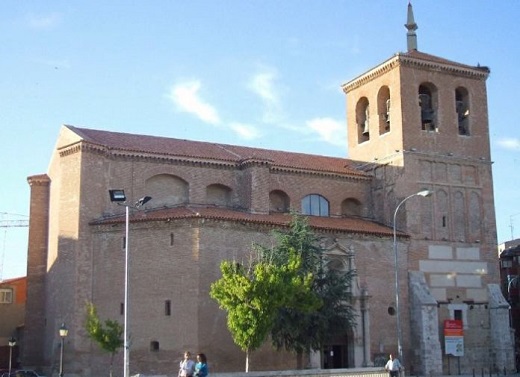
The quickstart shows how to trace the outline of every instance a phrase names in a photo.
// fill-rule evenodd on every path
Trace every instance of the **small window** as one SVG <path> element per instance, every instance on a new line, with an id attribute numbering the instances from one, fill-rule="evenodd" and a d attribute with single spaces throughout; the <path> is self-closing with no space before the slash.
<path id="1" fill-rule="evenodd" d="M 510 260 L 502 260 L 501 263 L 502 268 L 512 268 L 512 261 Z"/>
<path id="2" fill-rule="evenodd" d="M 174 233 L 170 233 L 170 246 L 173 246 L 174 244 Z"/>
<path id="3" fill-rule="evenodd" d="M 123 237 L 122 240 L 122 250 L 125 250 L 126 248 L 126 237 Z"/>
<path id="4" fill-rule="evenodd" d="M 124 307 L 125 309 L 124 303 L 120 303 L 120 315 L 124 315 Z"/>
<path id="5" fill-rule="evenodd" d="M 0 304 L 11 304 L 13 301 L 13 293 L 12 289 L 0 289 Z"/>
<path id="6" fill-rule="evenodd" d="M 461 320 L 462 322 L 463 318 L 463 314 L 462 310 L 457 309 L 455 310 L 454 311 L 454 320 Z"/>
<path id="7" fill-rule="evenodd" d="M 165 303 L 165 315 L 167 316 L 171 316 L 171 302 L 170 300 L 166 300 Z"/>
<path id="8" fill-rule="evenodd" d="M 150 344 L 150 351 L 155 352 L 159 351 L 159 342 L 157 341 L 151 341 Z"/>
<path id="9" fill-rule="evenodd" d="M 329 202 L 323 196 L 316 194 L 312 194 L 307 196 L 302 199 L 302 212 L 304 215 L 321 216 L 325 217 L 329 216 Z"/>

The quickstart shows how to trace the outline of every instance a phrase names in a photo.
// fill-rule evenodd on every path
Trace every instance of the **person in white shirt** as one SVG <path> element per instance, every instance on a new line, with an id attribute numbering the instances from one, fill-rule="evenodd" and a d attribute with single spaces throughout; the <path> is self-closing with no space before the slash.
<path id="1" fill-rule="evenodd" d="M 184 359 L 180 362 L 179 367 L 179 371 L 178 376 L 181 377 L 192 377 L 194 372 L 195 367 L 195 363 L 191 358 L 191 353 L 187 351 L 184 354 Z"/>
<path id="2" fill-rule="evenodd" d="M 399 373 L 402 368 L 400 361 L 391 354 L 389 355 L 389 359 L 387 362 L 385 366 L 385 370 L 389 371 L 389 376 L 392 377 L 398 377 Z"/>

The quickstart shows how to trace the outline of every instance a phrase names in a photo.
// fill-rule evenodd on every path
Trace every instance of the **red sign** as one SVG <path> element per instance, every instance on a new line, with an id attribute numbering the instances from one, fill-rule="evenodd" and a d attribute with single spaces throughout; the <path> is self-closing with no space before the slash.
<path id="1" fill-rule="evenodd" d="M 444 323 L 444 335 L 447 336 L 463 336 L 463 324 L 461 320 L 445 320 Z"/>

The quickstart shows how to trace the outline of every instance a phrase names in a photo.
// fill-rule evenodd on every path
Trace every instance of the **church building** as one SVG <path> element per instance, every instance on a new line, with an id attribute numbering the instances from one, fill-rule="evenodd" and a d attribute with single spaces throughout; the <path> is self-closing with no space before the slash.
<path id="1" fill-rule="evenodd" d="M 59 326 L 67 325 L 64 360 L 69 376 L 97 376 L 108 369 L 110 357 L 88 338 L 85 328 L 86 302 L 93 302 L 101 319 L 128 320 L 130 374 L 172 374 L 185 350 L 207 353 L 212 373 L 244 371 L 245 355 L 233 342 L 226 325 L 226 315 L 209 296 L 210 284 L 219 278 L 221 260 L 247 260 L 253 243 L 268 245 L 273 241 L 271 231 L 288 226 L 292 210 L 307 216 L 314 231 L 322 237 L 330 268 L 356 272 L 352 289 L 352 304 L 357 315 L 355 327 L 343 334 L 339 333 L 307 360 L 309 368 L 357 368 L 382 365 L 390 352 L 400 356 L 408 374 L 435 375 L 486 370 L 514 371 L 513 337 L 509 325 L 509 305 L 500 291 L 486 87 L 489 68 L 462 64 L 422 52 L 418 48 L 413 10 L 409 3 L 407 23 L 407 52 L 400 52 L 342 85 L 346 98 L 349 159 L 91 129 L 62 125 L 47 172 L 27 178 L 31 188 L 26 312 L 22 364 L 55 372 L 60 356 Z M 251 355 L 251 371 L 295 369 L 296 357 L 266 345 Z M 115 359 L 115 375 L 123 375 L 123 351 Z"/>

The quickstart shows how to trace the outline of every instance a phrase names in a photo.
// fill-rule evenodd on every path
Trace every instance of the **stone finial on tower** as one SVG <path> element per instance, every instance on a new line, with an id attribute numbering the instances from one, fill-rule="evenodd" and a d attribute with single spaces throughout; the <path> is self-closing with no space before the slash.
<path id="1" fill-rule="evenodd" d="M 417 36 L 415 32 L 418 28 L 417 24 L 415 23 L 412 5 L 411 6 L 411 2 L 409 2 L 408 5 L 407 18 L 407 22 L 405 25 L 408 31 L 407 34 L 407 47 L 408 51 L 418 50 L 417 49 Z"/>

